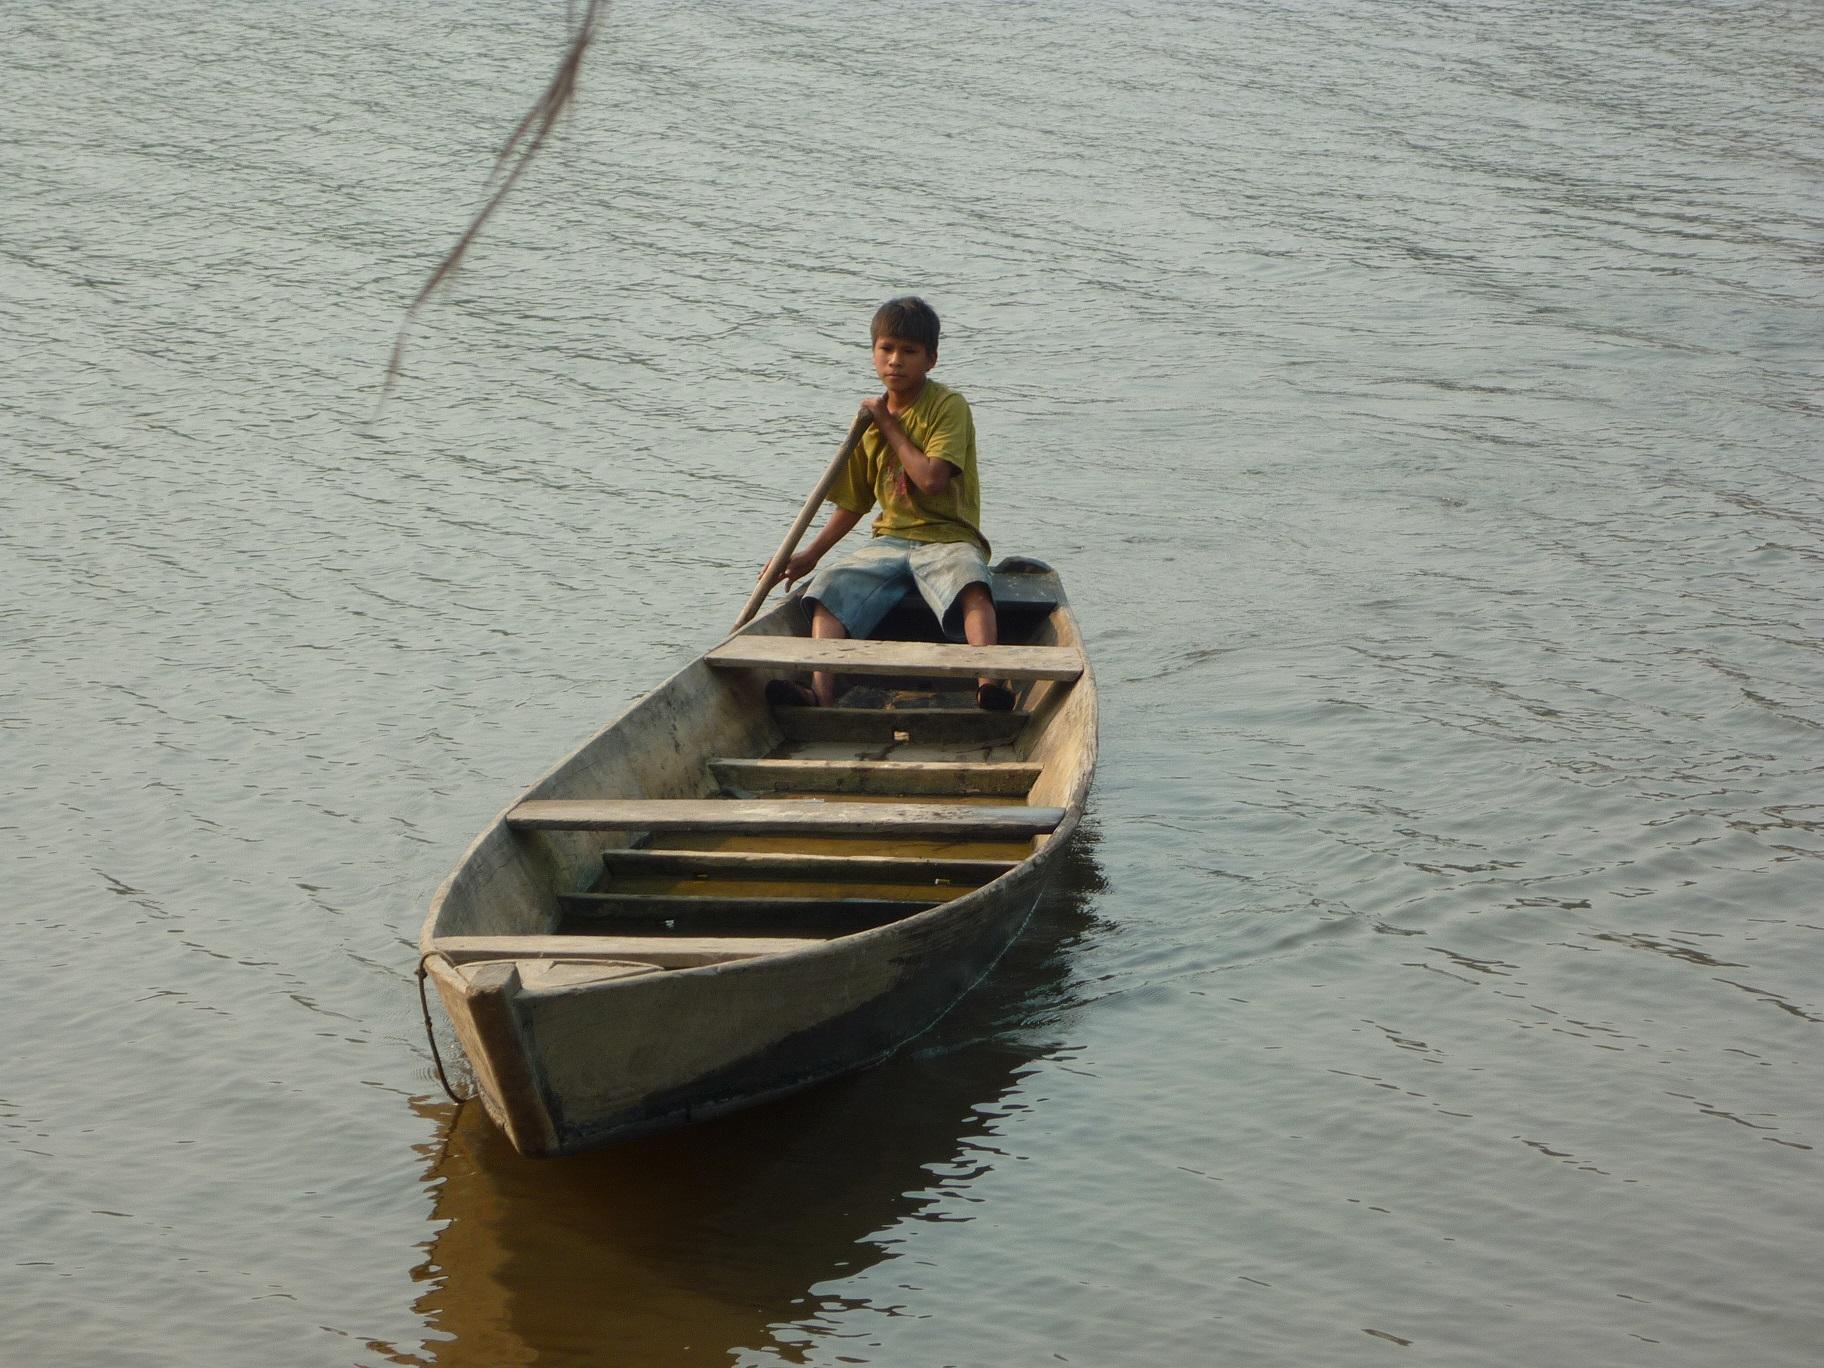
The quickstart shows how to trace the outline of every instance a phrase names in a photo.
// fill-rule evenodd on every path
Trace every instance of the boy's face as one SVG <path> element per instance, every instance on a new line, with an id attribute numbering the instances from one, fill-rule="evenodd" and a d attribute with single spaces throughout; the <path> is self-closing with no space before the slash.
<path id="1" fill-rule="evenodd" d="M 937 352 L 915 341 L 884 335 L 874 339 L 872 357 L 877 376 L 890 394 L 909 398 L 916 395 L 937 360 Z"/>

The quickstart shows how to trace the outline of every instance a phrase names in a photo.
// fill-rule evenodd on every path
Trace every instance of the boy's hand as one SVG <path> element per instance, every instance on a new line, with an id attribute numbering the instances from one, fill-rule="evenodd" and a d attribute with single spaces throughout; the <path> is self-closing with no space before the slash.
<path id="1" fill-rule="evenodd" d="M 808 550 L 800 550 L 788 559 L 782 575 L 781 581 L 788 589 L 799 579 L 811 573 L 820 559 L 819 555 Z"/>
<path id="2" fill-rule="evenodd" d="M 889 414 L 888 401 L 888 394 L 884 393 L 866 398 L 861 401 L 861 411 L 867 414 L 874 421 L 876 425 L 880 425 L 881 419 Z"/>

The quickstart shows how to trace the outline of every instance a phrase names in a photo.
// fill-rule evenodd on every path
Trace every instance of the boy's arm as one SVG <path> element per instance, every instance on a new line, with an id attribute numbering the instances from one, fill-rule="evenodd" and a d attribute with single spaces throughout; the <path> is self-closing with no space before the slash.
<path id="1" fill-rule="evenodd" d="M 823 555 L 857 525 L 863 514 L 836 505 L 822 530 L 809 546 L 796 552 L 787 562 L 783 575 L 783 581 L 788 588 L 797 580 L 810 573 Z"/>
<path id="2" fill-rule="evenodd" d="M 862 407 L 872 414 L 876 428 L 880 431 L 911 483 L 926 495 L 935 495 L 944 491 L 958 469 L 946 459 L 930 457 L 911 439 L 900 422 L 888 409 L 887 398 L 883 395 L 862 401 Z"/>
<path id="3" fill-rule="evenodd" d="M 846 466 L 833 482 L 825 497 L 833 505 L 827 522 L 812 542 L 789 558 L 782 573 L 782 581 L 788 587 L 811 572 L 822 557 L 857 525 L 875 501 L 862 443 L 858 442 L 851 448 Z"/>

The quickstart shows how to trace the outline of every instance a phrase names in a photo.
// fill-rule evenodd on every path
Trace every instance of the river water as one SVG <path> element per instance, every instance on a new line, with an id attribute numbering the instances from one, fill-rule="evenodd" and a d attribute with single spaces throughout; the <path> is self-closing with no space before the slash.
<path id="1" fill-rule="evenodd" d="M 6 137 L 0 142 L 1 840 L 11 952 L 0 1007 L 0 1362 L 23 1365 L 1287 1365 L 1812 1365 L 1824 1358 L 1824 790 L 1824 466 L 1820 465 L 1824 10 L 1805 2 L 1226 3 L 618 4 L 575 111 L 457 280 L 414 327 L 404 383 L 376 419 L 377 383 L 404 304 L 480 198 L 487 162 L 556 61 L 562 4 L 13 1 L 0 18 Z M 865 322 L 875 302 L 915 289 L 946 319 L 940 375 L 976 405 L 989 536 L 1060 567 L 1086 631 L 1103 693 L 1102 767 L 1068 876 L 991 982 L 903 1060 L 768 1109 L 571 1162 L 524 1162 L 437 1089 L 411 976 L 423 907 L 465 843 L 522 785 L 721 633 L 869 385 Z"/>

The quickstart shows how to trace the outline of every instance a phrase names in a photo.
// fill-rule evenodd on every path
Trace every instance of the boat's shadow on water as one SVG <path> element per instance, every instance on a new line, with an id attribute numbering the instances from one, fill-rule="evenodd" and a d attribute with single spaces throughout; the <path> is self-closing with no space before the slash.
<path id="1" fill-rule="evenodd" d="M 838 1300 L 812 1291 L 890 1257 L 878 1235 L 964 1181 L 946 1171 L 967 1150 L 973 1176 L 993 1157 L 970 1144 L 1001 1125 L 1001 1108 L 1036 1062 L 1067 1045 L 1060 1017 L 1075 997 L 1070 948 L 1095 923 L 1094 902 L 1103 884 L 1087 822 L 1067 851 L 1055 884 L 1002 962 L 948 1017 L 886 1065 L 747 1112 L 597 1153 L 556 1160 L 526 1160 L 514 1152 L 477 1105 L 414 1104 L 439 1130 L 423 1148 L 438 1230 L 416 1275 L 426 1286 L 417 1304 L 430 1340 L 425 1361 L 441 1364 L 726 1364 L 734 1350 L 775 1345 L 775 1328 L 805 1322 Z"/>

